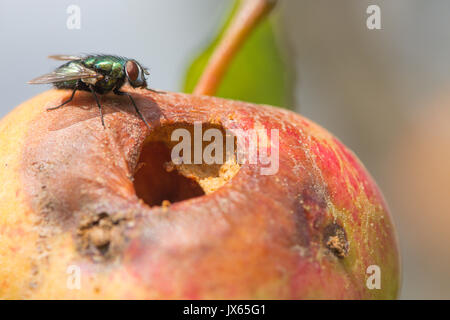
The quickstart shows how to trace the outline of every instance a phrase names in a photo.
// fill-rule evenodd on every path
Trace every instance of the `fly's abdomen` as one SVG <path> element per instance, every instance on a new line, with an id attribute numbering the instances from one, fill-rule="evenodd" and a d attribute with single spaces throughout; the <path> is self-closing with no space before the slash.
<path id="1" fill-rule="evenodd" d="M 71 81 L 67 81 L 57 82 L 53 84 L 54 86 L 55 87 L 59 89 L 74 89 L 77 84 L 78 80 L 69 80 Z"/>

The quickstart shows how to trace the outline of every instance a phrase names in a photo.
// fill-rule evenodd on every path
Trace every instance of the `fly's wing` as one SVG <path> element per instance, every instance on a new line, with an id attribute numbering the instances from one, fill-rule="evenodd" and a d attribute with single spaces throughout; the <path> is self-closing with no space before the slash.
<path id="1" fill-rule="evenodd" d="M 84 58 L 82 56 L 66 55 L 49 55 L 48 58 L 61 61 L 66 61 L 79 60 Z"/>
<path id="2" fill-rule="evenodd" d="M 101 77 L 101 75 L 94 71 L 78 63 L 70 63 L 60 67 L 53 72 L 43 75 L 28 82 L 30 84 L 45 84 L 61 82 L 66 81 L 76 80 L 90 78 L 94 78 Z"/>

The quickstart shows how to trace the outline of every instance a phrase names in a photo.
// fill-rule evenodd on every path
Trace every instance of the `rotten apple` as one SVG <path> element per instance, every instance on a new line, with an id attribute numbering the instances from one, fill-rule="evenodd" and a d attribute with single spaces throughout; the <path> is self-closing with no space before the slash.
<path id="1" fill-rule="evenodd" d="M 101 298 L 272 299 L 332 298 L 341 299 L 397 298 L 399 286 L 399 258 L 394 227 L 381 193 L 358 159 L 332 135 L 312 122 L 292 112 L 271 107 L 210 97 L 173 93 L 161 94 L 129 89 L 150 125 L 149 130 L 134 112 L 127 99 L 110 95 L 102 96 L 106 128 L 102 127 L 96 104 L 89 93 L 80 92 L 66 107 L 51 111 L 45 109 L 59 104 L 70 96 L 70 91 L 52 90 L 31 99 L 15 109 L 0 122 L 0 236 L 0 298 Z M 241 162 L 229 154 L 223 163 L 174 163 L 172 152 L 178 142 L 171 140 L 174 130 L 195 131 L 195 123 L 201 123 L 203 131 L 213 129 L 224 133 L 257 129 L 278 130 L 278 143 L 273 147 L 271 138 L 258 146 L 259 152 L 266 148 L 278 153 L 278 166 L 272 174 L 261 174 L 262 163 Z M 199 148 L 207 148 L 208 142 L 204 140 Z"/>

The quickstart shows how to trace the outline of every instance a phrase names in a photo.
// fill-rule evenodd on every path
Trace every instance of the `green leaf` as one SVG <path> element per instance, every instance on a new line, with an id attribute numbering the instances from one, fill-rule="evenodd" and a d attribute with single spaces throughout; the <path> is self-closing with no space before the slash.
<path id="1" fill-rule="evenodd" d="M 277 16 L 272 15 L 261 22 L 245 42 L 234 58 L 215 96 L 289 108 L 293 108 L 292 77 L 288 63 L 286 53 L 280 45 L 282 41 L 277 38 L 276 27 Z M 196 58 L 188 69 L 185 79 L 183 90 L 189 93 L 193 91 L 211 55 L 236 12 L 241 0 L 236 0 L 230 14 L 218 35 L 206 49 Z"/>

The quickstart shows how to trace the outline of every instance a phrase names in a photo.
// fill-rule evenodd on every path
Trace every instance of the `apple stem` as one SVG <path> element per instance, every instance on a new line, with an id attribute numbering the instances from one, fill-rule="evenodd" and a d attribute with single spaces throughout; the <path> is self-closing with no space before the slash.
<path id="1" fill-rule="evenodd" d="M 237 13 L 236 13 L 218 45 L 211 56 L 205 69 L 197 85 L 194 90 L 194 94 L 199 95 L 214 95 L 217 91 L 221 81 L 223 78 L 229 65 L 241 46 L 258 24 L 271 10 L 274 6 L 277 0 L 242 0 Z"/>

